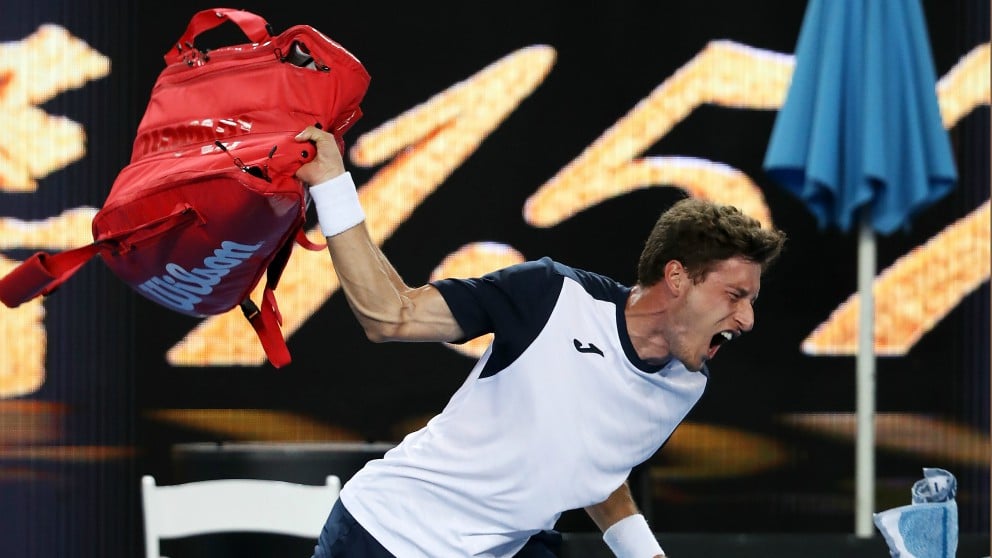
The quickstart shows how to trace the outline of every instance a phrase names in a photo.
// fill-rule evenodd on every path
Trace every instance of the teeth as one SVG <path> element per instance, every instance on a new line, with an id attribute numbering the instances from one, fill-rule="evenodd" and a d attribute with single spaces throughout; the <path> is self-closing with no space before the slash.
<path id="1" fill-rule="evenodd" d="M 728 341 L 732 339 L 733 336 L 731 332 L 727 331 L 722 331 L 724 332 L 720 332 L 720 335 L 724 337 L 724 339 Z"/>

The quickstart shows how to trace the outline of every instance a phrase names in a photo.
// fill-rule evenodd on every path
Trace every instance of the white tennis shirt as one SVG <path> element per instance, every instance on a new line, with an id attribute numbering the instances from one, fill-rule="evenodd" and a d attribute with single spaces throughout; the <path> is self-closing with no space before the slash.
<path id="1" fill-rule="evenodd" d="M 340 495 L 343 504 L 362 526 L 395 556 L 437 558 L 469 556 L 506 557 L 514 555 L 534 533 L 553 527 L 562 512 L 602 502 L 626 480 L 632 468 L 653 455 L 702 396 L 708 374 L 691 372 L 674 359 L 662 367 L 649 365 L 637 357 L 627 333 L 624 308 L 630 289 L 607 277 L 575 269 L 546 258 L 509 267 L 477 279 L 435 282 L 468 339 L 493 331 L 494 341 L 440 414 L 377 460 L 373 460 L 347 482 Z"/>

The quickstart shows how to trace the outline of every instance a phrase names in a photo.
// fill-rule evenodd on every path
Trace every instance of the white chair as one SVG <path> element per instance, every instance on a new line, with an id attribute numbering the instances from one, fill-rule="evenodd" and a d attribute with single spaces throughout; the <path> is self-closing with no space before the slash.
<path id="1" fill-rule="evenodd" d="M 146 558 L 160 558 L 159 543 L 161 539 L 171 539 L 203 534 L 231 532 L 251 532 L 281 534 L 316 540 L 320 533 L 340 490 L 340 479 L 334 475 L 327 476 L 325 485 L 306 485 L 282 481 L 247 479 L 227 479 L 199 481 L 167 486 L 158 486 L 153 476 L 145 475 L 142 479 L 142 495 Z"/>

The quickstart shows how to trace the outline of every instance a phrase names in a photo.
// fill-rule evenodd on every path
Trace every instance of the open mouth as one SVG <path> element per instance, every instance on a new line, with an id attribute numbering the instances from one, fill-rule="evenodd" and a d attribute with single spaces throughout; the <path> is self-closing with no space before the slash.
<path id="1" fill-rule="evenodd" d="M 714 335 L 712 339 L 710 344 L 711 348 L 714 347 L 718 347 L 724 343 L 733 339 L 733 333 L 729 331 L 723 331 Z"/>
<path id="2" fill-rule="evenodd" d="M 723 331 L 714 335 L 711 340 L 709 350 L 707 353 L 707 359 L 712 359 L 721 345 L 733 339 L 734 335 L 732 331 Z"/>

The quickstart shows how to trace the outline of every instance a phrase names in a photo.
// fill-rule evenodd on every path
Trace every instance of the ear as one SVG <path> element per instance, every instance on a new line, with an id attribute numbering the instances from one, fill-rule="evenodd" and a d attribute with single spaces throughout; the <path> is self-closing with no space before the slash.
<path id="1" fill-rule="evenodd" d="M 677 294 L 681 292 L 685 284 L 689 279 L 686 268 L 677 260 L 671 260 L 664 266 L 664 280 L 666 285 L 673 294 Z"/>

